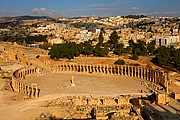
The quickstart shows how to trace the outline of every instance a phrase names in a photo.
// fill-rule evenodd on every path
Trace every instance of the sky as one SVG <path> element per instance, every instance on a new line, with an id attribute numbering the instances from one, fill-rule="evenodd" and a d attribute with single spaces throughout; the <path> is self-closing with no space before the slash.
<path id="1" fill-rule="evenodd" d="M 180 0 L 0 0 L 0 17 L 15 16 L 27 15 L 42 16 L 58 16 L 67 17 L 98 16 L 104 17 L 111 16 L 125 15 L 134 14 L 143 14 L 149 16 L 171 16 L 180 17 Z"/>

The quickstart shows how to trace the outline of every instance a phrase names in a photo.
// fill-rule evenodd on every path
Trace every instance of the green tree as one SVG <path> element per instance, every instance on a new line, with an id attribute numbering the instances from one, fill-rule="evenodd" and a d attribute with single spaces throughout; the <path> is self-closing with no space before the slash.
<path id="1" fill-rule="evenodd" d="M 159 47 L 155 52 L 155 56 L 156 54 L 155 59 L 154 57 L 152 61 L 156 64 L 162 67 L 168 66 L 169 62 L 170 64 L 171 58 L 171 53 L 170 49 L 169 49 L 164 46 Z"/>
<path id="2" fill-rule="evenodd" d="M 130 47 L 134 47 L 135 44 L 133 40 L 129 40 L 128 43 Z"/>
<path id="3" fill-rule="evenodd" d="M 124 47 L 123 49 L 124 45 L 125 44 L 120 43 L 122 44 L 116 44 L 115 47 L 114 52 L 113 50 L 114 54 L 119 55 L 121 55 L 124 51 Z"/>
<path id="4" fill-rule="evenodd" d="M 98 45 L 97 43 L 95 47 L 94 54 L 95 56 L 104 57 L 108 55 L 109 51 L 107 47 L 103 46 L 98 43 Z"/>
<path id="5" fill-rule="evenodd" d="M 155 51 L 155 43 L 154 42 L 150 42 L 147 46 L 147 52 L 151 55 L 153 55 Z"/>
<path id="6" fill-rule="evenodd" d="M 179 73 L 180 71 L 180 49 L 176 50 L 173 50 L 175 51 L 171 54 L 173 54 L 172 60 L 173 58 L 173 62 L 172 63 L 174 68 L 176 68 Z"/>
<path id="7" fill-rule="evenodd" d="M 50 57 L 53 58 L 59 59 L 60 58 L 66 58 L 70 60 L 79 55 L 79 54 L 76 43 L 72 42 L 68 42 L 66 43 L 55 45 L 53 45 L 49 53 Z"/>
<path id="8" fill-rule="evenodd" d="M 136 42 L 132 48 L 132 51 L 134 55 L 135 53 L 139 56 L 143 56 L 147 55 L 147 49 L 145 45 L 145 42 L 140 40 L 138 40 L 137 43 Z"/>
<path id="9" fill-rule="evenodd" d="M 102 44 L 104 40 L 103 33 L 103 31 L 101 31 L 99 35 L 99 43 Z"/>
<path id="10" fill-rule="evenodd" d="M 110 36 L 109 38 L 110 38 L 109 42 L 112 46 L 113 49 L 114 45 L 118 43 L 118 41 L 119 37 L 116 31 L 113 31 Z"/>
<path id="11" fill-rule="evenodd" d="M 129 46 L 124 49 L 124 53 L 125 53 L 129 54 L 131 51 L 131 47 Z"/>
<path id="12" fill-rule="evenodd" d="M 58 45 L 53 45 L 49 53 L 47 54 L 51 56 L 49 57 L 53 59 L 54 58 L 59 59 L 60 58 L 60 54 L 59 49 L 61 45 L 62 44 Z"/>
<path id="13" fill-rule="evenodd" d="M 139 58 L 137 54 L 135 53 L 132 57 L 133 60 L 138 60 Z"/>
<path id="14" fill-rule="evenodd" d="M 92 54 L 93 54 L 94 50 L 94 48 L 91 44 L 91 41 L 85 41 L 83 44 L 82 50 L 81 53 L 88 56 Z"/>

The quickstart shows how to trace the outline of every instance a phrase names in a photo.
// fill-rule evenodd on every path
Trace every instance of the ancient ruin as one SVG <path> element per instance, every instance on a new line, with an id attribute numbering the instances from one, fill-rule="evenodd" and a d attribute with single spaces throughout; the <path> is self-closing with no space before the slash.
<path id="1" fill-rule="evenodd" d="M 29 48 L 18 48 L 8 43 L 0 47 L 0 51 L 5 51 L 1 54 L 6 57 L 3 58 L 4 61 L 13 61 L 24 66 L 12 72 L 11 86 L 13 91 L 24 95 L 28 98 L 34 98 L 41 99 L 41 93 L 44 92 L 41 85 L 41 79 L 43 79 L 43 69 L 47 70 L 46 74 L 52 73 L 52 75 L 63 74 L 71 76 L 67 84 L 63 86 L 61 85 L 64 81 L 61 79 L 56 79 L 60 81 L 58 86 L 56 86 L 58 90 L 70 90 L 68 91 L 84 88 L 77 82 L 79 82 L 74 75 L 86 75 L 108 76 L 125 77 L 127 80 L 137 78 L 135 79 L 141 80 L 141 85 L 149 89 L 150 92 L 144 92 L 141 90 L 135 95 L 125 95 L 119 94 L 119 96 L 104 96 L 100 94 L 95 95 L 88 94 L 82 95 L 73 93 L 71 96 L 67 95 L 62 97 L 56 96 L 56 99 L 49 97 L 48 100 L 42 100 L 46 101 L 40 108 L 44 107 L 48 110 L 50 114 L 56 118 L 69 119 L 92 119 L 90 118 L 99 119 L 130 119 L 139 120 L 143 119 L 142 115 L 143 111 L 147 112 L 143 105 L 148 104 L 143 101 L 143 97 L 144 97 L 153 103 L 160 105 L 169 105 L 170 101 L 169 95 L 169 87 L 170 81 L 174 77 L 164 70 L 151 67 L 139 66 L 133 66 L 128 64 L 124 65 L 100 64 L 94 64 L 67 62 L 62 61 L 60 62 L 51 60 L 46 57 L 42 51 L 35 53 L 26 54 Z M 59 110 L 67 110 L 62 115 L 57 114 L 53 114 L 52 109 Z M 179 94 L 174 92 L 174 96 L 177 100 L 179 98 Z M 31 78 L 39 79 L 37 83 L 34 79 L 31 81 Z M 44 119 L 41 115 L 38 119 Z M 51 87 L 54 91 L 56 88 Z"/>

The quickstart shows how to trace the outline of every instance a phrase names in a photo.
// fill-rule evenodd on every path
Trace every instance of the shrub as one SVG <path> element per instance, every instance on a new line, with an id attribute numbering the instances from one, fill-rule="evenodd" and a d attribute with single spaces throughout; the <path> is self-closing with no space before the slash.
<path id="1" fill-rule="evenodd" d="M 133 60 L 138 60 L 138 58 L 139 58 L 137 54 L 134 54 L 132 57 Z"/>
<path id="2" fill-rule="evenodd" d="M 124 65 L 125 63 L 125 61 L 123 60 L 118 59 L 118 60 L 113 63 L 116 65 Z"/>

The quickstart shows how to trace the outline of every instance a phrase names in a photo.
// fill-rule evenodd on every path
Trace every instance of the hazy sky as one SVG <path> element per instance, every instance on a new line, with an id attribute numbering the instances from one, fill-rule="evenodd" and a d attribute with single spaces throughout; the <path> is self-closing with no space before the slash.
<path id="1" fill-rule="evenodd" d="M 180 16 L 180 0 L 0 0 L 0 17 L 7 16 L 29 15 L 38 15 L 59 16 L 71 17 L 80 16 L 108 16 L 118 15 L 139 14 L 144 14 L 150 16 L 152 15 L 157 16 Z"/>

